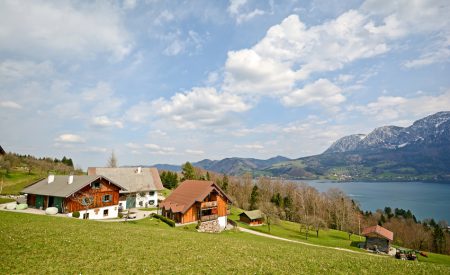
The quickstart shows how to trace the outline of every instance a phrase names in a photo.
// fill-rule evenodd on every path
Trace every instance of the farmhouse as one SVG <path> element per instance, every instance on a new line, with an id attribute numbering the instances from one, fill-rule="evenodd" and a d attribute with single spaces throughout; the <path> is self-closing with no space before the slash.
<path id="1" fill-rule="evenodd" d="M 196 222 L 200 221 L 206 227 L 212 224 L 213 227 L 217 227 L 218 230 L 223 230 L 227 223 L 227 216 L 229 213 L 228 205 L 232 203 L 230 199 L 217 184 L 212 181 L 188 180 L 183 182 L 160 204 L 161 214 L 175 221 L 176 223 L 181 224 Z"/>
<path id="2" fill-rule="evenodd" d="M 259 225 L 263 224 L 263 215 L 261 211 L 259 210 L 254 210 L 252 211 L 244 211 L 243 213 L 239 214 L 240 220 L 240 221 L 248 224 L 252 226 Z"/>
<path id="3" fill-rule="evenodd" d="M 393 240 L 393 232 L 390 231 L 378 225 L 369 227 L 363 229 L 362 235 L 366 237 L 365 248 L 368 249 L 372 250 L 376 250 L 387 253 L 389 252 L 390 244 Z"/>
<path id="4" fill-rule="evenodd" d="M 43 209 L 50 207 L 56 207 L 59 213 L 66 213 L 70 215 L 76 211 L 80 212 L 80 218 L 91 219 L 95 219 L 114 218 L 118 216 L 119 190 L 126 190 L 116 183 L 102 176 L 88 175 L 72 176 L 61 176 L 49 175 L 48 177 L 33 184 L 23 189 L 21 193 L 27 194 L 27 204 L 32 207 Z"/>
<path id="5" fill-rule="evenodd" d="M 158 203 L 158 192 L 164 189 L 157 169 L 155 168 L 130 167 L 122 168 L 110 168 L 90 167 L 88 170 L 88 175 L 102 175 L 125 187 L 127 191 L 120 191 L 119 205 L 124 209 L 139 207 L 157 207 Z"/>

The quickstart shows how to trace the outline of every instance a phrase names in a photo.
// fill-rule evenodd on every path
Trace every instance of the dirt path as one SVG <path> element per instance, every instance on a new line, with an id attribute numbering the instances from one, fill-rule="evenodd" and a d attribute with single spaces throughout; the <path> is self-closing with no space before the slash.
<path id="1" fill-rule="evenodd" d="M 310 246 L 323 248 L 336 250 L 354 253 L 367 255 L 378 256 L 382 256 L 380 255 L 357 251 L 343 248 L 335 247 L 330 247 L 321 245 L 313 244 L 305 242 L 288 239 L 260 232 L 240 227 L 237 227 L 240 231 L 259 236 L 290 242 L 295 243 L 297 243 Z"/>

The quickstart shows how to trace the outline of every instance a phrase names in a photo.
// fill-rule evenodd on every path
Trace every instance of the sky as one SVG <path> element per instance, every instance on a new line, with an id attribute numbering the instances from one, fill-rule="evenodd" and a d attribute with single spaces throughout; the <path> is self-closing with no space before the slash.
<path id="1" fill-rule="evenodd" d="M 104 166 L 112 152 L 116 154 L 119 165 L 149 165 L 159 163 L 179 164 L 184 162 L 231 157 L 251 157 L 265 159 L 279 155 L 295 158 L 321 153 L 336 140 L 346 135 L 360 133 L 367 134 L 375 128 L 386 125 L 408 126 L 415 120 L 439 111 L 450 111 L 450 2 L 446 0 L 297 1 L 293 0 L 167 1 L 148 0 L 102 1 L 15 1 L 1 0 L 0 5 L 0 143 L 5 150 L 40 157 L 71 157 L 77 167 Z"/>

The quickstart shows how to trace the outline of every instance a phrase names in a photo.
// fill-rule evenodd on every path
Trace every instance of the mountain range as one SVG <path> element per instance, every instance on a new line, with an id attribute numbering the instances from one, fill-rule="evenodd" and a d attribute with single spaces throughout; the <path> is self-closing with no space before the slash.
<path id="1" fill-rule="evenodd" d="M 386 126 L 377 128 L 368 134 L 356 134 L 343 137 L 336 141 L 326 150 L 322 154 L 294 159 L 279 156 L 265 160 L 250 158 L 228 158 L 220 160 L 212 160 L 206 159 L 192 164 L 197 167 L 216 172 L 232 175 L 241 175 L 249 172 L 254 176 L 264 176 L 281 177 L 291 179 L 315 179 L 356 180 L 384 180 L 388 181 L 397 180 L 419 180 L 450 181 L 450 112 L 439 112 L 416 121 L 410 127 Z M 179 171 L 181 166 L 156 165 L 159 169 Z"/>

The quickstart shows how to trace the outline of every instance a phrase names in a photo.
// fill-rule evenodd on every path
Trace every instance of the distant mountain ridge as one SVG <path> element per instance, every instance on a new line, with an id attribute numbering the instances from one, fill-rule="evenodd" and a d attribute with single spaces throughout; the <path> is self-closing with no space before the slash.
<path id="1" fill-rule="evenodd" d="M 222 160 L 211 160 L 207 159 L 194 163 L 192 165 L 208 170 L 231 175 L 241 175 L 249 172 L 254 176 L 269 176 L 293 179 L 317 179 L 322 178 L 340 180 L 383 180 L 387 181 L 400 180 L 408 181 L 417 180 L 450 181 L 450 112 L 445 110 L 418 120 L 408 127 L 390 126 L 383 126 L 375 129 L 368 134 L 357 134 L 346 136 L 337 140 L 322 154 L 294 159 L 279 156 L 265 160 L 250 158 L 226 158 Z M 160 169 L 179 171 L 181 166 L 154 165 Z"/>

